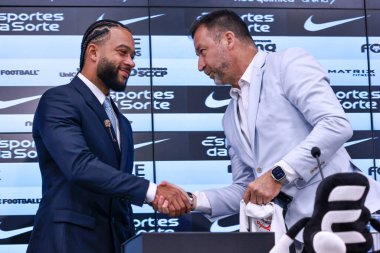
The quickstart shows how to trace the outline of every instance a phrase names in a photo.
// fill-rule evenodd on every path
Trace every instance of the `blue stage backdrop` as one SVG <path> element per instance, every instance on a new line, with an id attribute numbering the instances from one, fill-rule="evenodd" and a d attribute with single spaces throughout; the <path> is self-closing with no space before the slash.
<path id="1" fill-rule="evenodd" d="M 380 1 L 375 0 L 158 0 L 1 0 L 0 7 L 0 221 L 0 252 L 24 253 L 32 229 L 33 219 L 41 197 L 41 181 L 34 141 L 31 135 L 33 115 L 40 97 L 48 88 L 68 83 L 78 72 L 81 36 L 89 24 L 100 19 L 114 19 L 128 25 L 133 32 L 136 45 L 136 64 L 125 92 L 112 93 L 112 97 L 122 112 L 132 122 L 135 144 L 135 156 L 134 171 L 136 175 L 158 182 L 167 180 L 179 185 L 188 191 L 224 186 L 231 182 L 230 164 L 225 145 L 225 139 L 221 125 L 222 116 L 229 99 L 229 87 L 215 87 L 212 81 L 197 70 L 197 60 L 188 31 L 191 23 L 204 14 L 220 8 L 229 8 L 237 12 L 246 23 L 258 47 L 262 50 L 272 52 L 295 46 L 302 47 L 312 53 L 328 71 L 333 88 L 355 130 L 353 136 L 345 145 L 356 165 L 375 179 L 380 180 L 380 34 Z M 133 209 L 136 213 L 135 223 L 138 232 L 211 231 L 234 231 L 238 229 L 238 217 L 235 215 L 211 222 L 199 214 L 186 215 L 180 218 L 172 218 L 154 213 L 149 206 Z"/>

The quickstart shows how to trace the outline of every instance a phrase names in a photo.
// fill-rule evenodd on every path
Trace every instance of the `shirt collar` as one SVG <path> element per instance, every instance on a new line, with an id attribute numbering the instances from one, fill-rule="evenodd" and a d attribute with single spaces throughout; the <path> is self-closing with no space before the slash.
<path id="1" fill-rule="evenodd" d="M 237 101 L 239 97 L 241 94 L 241 90 L 237 88 L 233 87 L 230 89 L 230 95 L 232 99 Z"/>
<path id="2" fill-rule="evenodd" d="M 106 97 L 102 91 L 94 84 L 83 75 L 84 74 L 78 73 L 78 78 L 80 78 L 91 91 L 96 97 L 101 104 L 103 104 L 105 100 Z"/>
<path id="3" fill-rule="evenodd" d="M 240 89 L 232 87 L 230 91 L 230 95 L 232 99 L 237 100 L 238 100 L 239 96 L 241 96 L 241 90 L 242 86 L 247 85 L 249 86 L 250 84 L 251 79 L 254 66 L 254 62 L 255 58 L 254 56 L 253 58 L 245 71 L 240 79 L 239 78 L 238 84 L 240 88 Z"/>
<path id="4" fill-rule="evenodd" d="M 256 57 L 253 57 L 253 58 L 247 68 L 244 73 L 240 79 L 238 83 L 240 87 L 245 83 L 247 83 L 249 86 L 251 79 L 252 75 L 254 66 L 254 62 Z"/>

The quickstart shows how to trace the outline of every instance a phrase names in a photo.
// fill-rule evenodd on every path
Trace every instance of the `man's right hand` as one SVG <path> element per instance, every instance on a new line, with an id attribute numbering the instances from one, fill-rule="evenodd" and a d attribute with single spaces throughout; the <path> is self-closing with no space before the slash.
<path id="1" fill-rule="evenodd" d="M 157 210 L 165 214 L 167 214 L 171 217 L 177 217 L 182 215 L 191 211 L 191 206 L 188 198 L 187 193 L 180 188 L 176 186 L 164 181 L 159 185 L 157 186 L 157 190 L 155 198 L 152 204 L 155 210 Z"/>

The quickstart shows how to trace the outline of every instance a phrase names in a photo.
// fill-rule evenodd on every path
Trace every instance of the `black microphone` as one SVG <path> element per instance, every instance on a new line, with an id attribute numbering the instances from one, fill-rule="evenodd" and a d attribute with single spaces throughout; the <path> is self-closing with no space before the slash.
<path id="1" fill-rule="evenodd" d="M 321 154 L 321 150 L 317 147 L 313 147 L 311 150 L 311 155 L 315 158 L 316 158 L 318 166 L 322 179 L 323 181 L 324 177 L 321 166 L 319 158 Z"/>

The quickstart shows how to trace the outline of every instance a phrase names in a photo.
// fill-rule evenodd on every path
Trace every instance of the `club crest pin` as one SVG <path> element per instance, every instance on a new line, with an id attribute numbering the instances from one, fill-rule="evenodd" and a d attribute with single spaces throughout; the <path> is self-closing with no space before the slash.
<path id="1" fill-rule="evenodd" d="M 109 119 L 105 119 L 107 120 L 104 120 L 104 124 L 106 128 L 110 128 L 111 127 L 111 123 Z"/>

